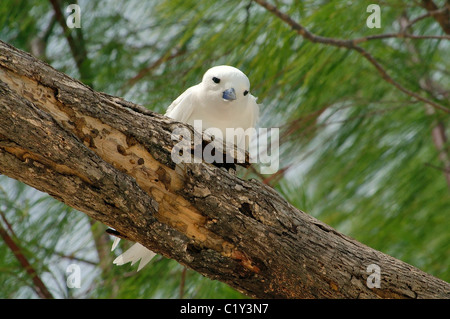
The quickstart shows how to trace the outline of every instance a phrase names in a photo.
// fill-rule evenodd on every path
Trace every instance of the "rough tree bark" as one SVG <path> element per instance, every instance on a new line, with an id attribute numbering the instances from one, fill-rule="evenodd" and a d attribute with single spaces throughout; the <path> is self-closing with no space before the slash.
<path id="1" fill-rule="evenodd" d="M 131 240 L 139 242 L 155 252 L 176 260 L 210 278 L 222 281 L 250 296 L 268 298 L 450 298 L 450 285 L 412 266 L 357 242 L 292 206 L 270 187 L 254 180 L 246 181 L 208 163 L 175 165 L 170 156 L 172 147 L 171 132 L 176 127 L 189 127 L 119 98 L 95 91 L 24 52 L 0 41 L 0 173 L 21 181 L 44 192 L 113 228 Z M 380 288 L 369 288 L 366 282 L 369 275 L 366 268 L 373 263 L 380 267 Z"/>

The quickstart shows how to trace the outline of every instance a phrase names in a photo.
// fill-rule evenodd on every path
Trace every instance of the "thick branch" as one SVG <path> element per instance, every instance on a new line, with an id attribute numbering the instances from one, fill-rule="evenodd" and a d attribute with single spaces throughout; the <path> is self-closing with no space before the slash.
<path id="1" fill-rule="evenodd" d="M 210 278 L 220 280 L 251 296 L 270 298 L 450 298 L 450 285 L 407 264 L 368 247 L 344 235 L 292 206 L 270 187 L 254 180 L 244 181 L 208 163 L 176 165 L 171 158 L 171 149 L 176 142 L 171 140 L 171 132 L 176 127 L 192 128 L 118 98 L 96 92 L 25 53 L 0 42 L 0 173 L 22 181 L 49 194 L 160 254 L 176 260 Z M 369 288 L 366 284 L 369 264 L 376 264 L 381 268 L 380 288 Z"/>

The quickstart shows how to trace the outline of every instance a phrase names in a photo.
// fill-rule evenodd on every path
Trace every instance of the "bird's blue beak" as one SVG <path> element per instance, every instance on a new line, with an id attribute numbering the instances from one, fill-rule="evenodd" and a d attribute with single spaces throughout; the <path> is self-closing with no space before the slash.
<path id="1" fill-rule="evenodd" d="M 231 101 L 236 100 L 236 96 L 235 89 L 233 88 L 231 88 L 224 91 L 222 97 L 224 100 Z"/>

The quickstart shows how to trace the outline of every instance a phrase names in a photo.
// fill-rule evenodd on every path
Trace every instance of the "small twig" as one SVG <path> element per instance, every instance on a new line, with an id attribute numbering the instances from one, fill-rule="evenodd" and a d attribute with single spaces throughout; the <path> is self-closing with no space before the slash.
<path id="1" fill-rule="evenodd" d="M 164 54 L 150 65 L 140 70 L 137 75 L 136 75 L 130 79 L 123 85 L 122 89 L 123 89 L 128 86 L 129 87 L 133 86 L 133 85 L 145 76 L 150 73 L 158 67 L 163 63 L 171 60 L 185 53 L 186 51 L 184 47 L 177 49 L 174 53 L 170 54 L 170 52 L 168 52 Z"/>
<path id="2" fill-rule="evenodd" d="M 415 35 L 403 32 L 399 32 L 401 33 L 389 33 L 369 36 L 353 39 L 353 43 L 357 44 L 365 42 L 372 40 L 386 39 L 391 38 L 399 38 L 420 39 L 427 39 L 446 40 L 450 40 L 450 36 L 448 35 Z"/>
<path id="3" fill-rule="evenodd" d="M 262 180 L 263 183 L 267 185 L 272 186 L 278 182 L 283 176 L 284 178 L 284 173 L 293 165 L 291 164 L 290 164 L 285 167 L 280 169 L 275 173 L 268 177 Z"/>
<path id="4" fill-rule="evenodd" d="M 185 267 L 184 266 L 181 275 L 181 277 L 179 291 L 179 298 L 182 299 L 183 299 L 184 295 L 184 289 L 185 285 L 186 275 L 187 268 Z"/>
<path id="5" fill-rule="evenodd" d="M 13 237 L 17 238 L 17 237 L 12 227 L 12 226 L 7 219 L 6 216 L 4 212 L 0 210 L 0 215 L 8 230 L 11 234 Z"/>
<path id="6" fill-rule="evenodd" d="M 444 172 L 446 174 L 450 174 L 450 169 L 443 167 L 439 166 L 426 162 L 425 161 L 424 165 L 429 167 Z"/>
<path id="7" fill-rule="evenodd" d="M 426 13 L 410 21 L 404 28 L 404 30 L 406 30 L 416 23 L 428 17 L 432 17 L 432 16 L 441 14 L 448 10 L 447 8 L 444 8 L 436 10 L 432 11 L 429 11 Z"/>

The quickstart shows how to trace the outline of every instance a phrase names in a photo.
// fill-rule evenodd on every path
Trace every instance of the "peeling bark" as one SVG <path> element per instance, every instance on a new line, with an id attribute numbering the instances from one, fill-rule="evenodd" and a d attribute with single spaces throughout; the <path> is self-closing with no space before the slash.
<path id="1" fill-rule="evenodd" d="M 450 285 L 416 268 L 364 245 L 344 235 L 292 206 L 270 187 L 254 180 L 245 181 L 213 165 L 205 163 L 176 165 L 171 159 L 171 149 L 175 143 L 171 139 L 171 132 L 176 127 L 189 127 L 119 98 L 97 92 L 25 53 L 0 41 L 0 173 L 24 182 L 85 213 L 154 251 L 179 262 L 210 278 L 222 281 L 250 296 L 264 298 L 450 298 Z M 371 263 L 381 268 L 380 288 L 369 288 L 366 281 L 370 274 L 366 270 Z"/>

